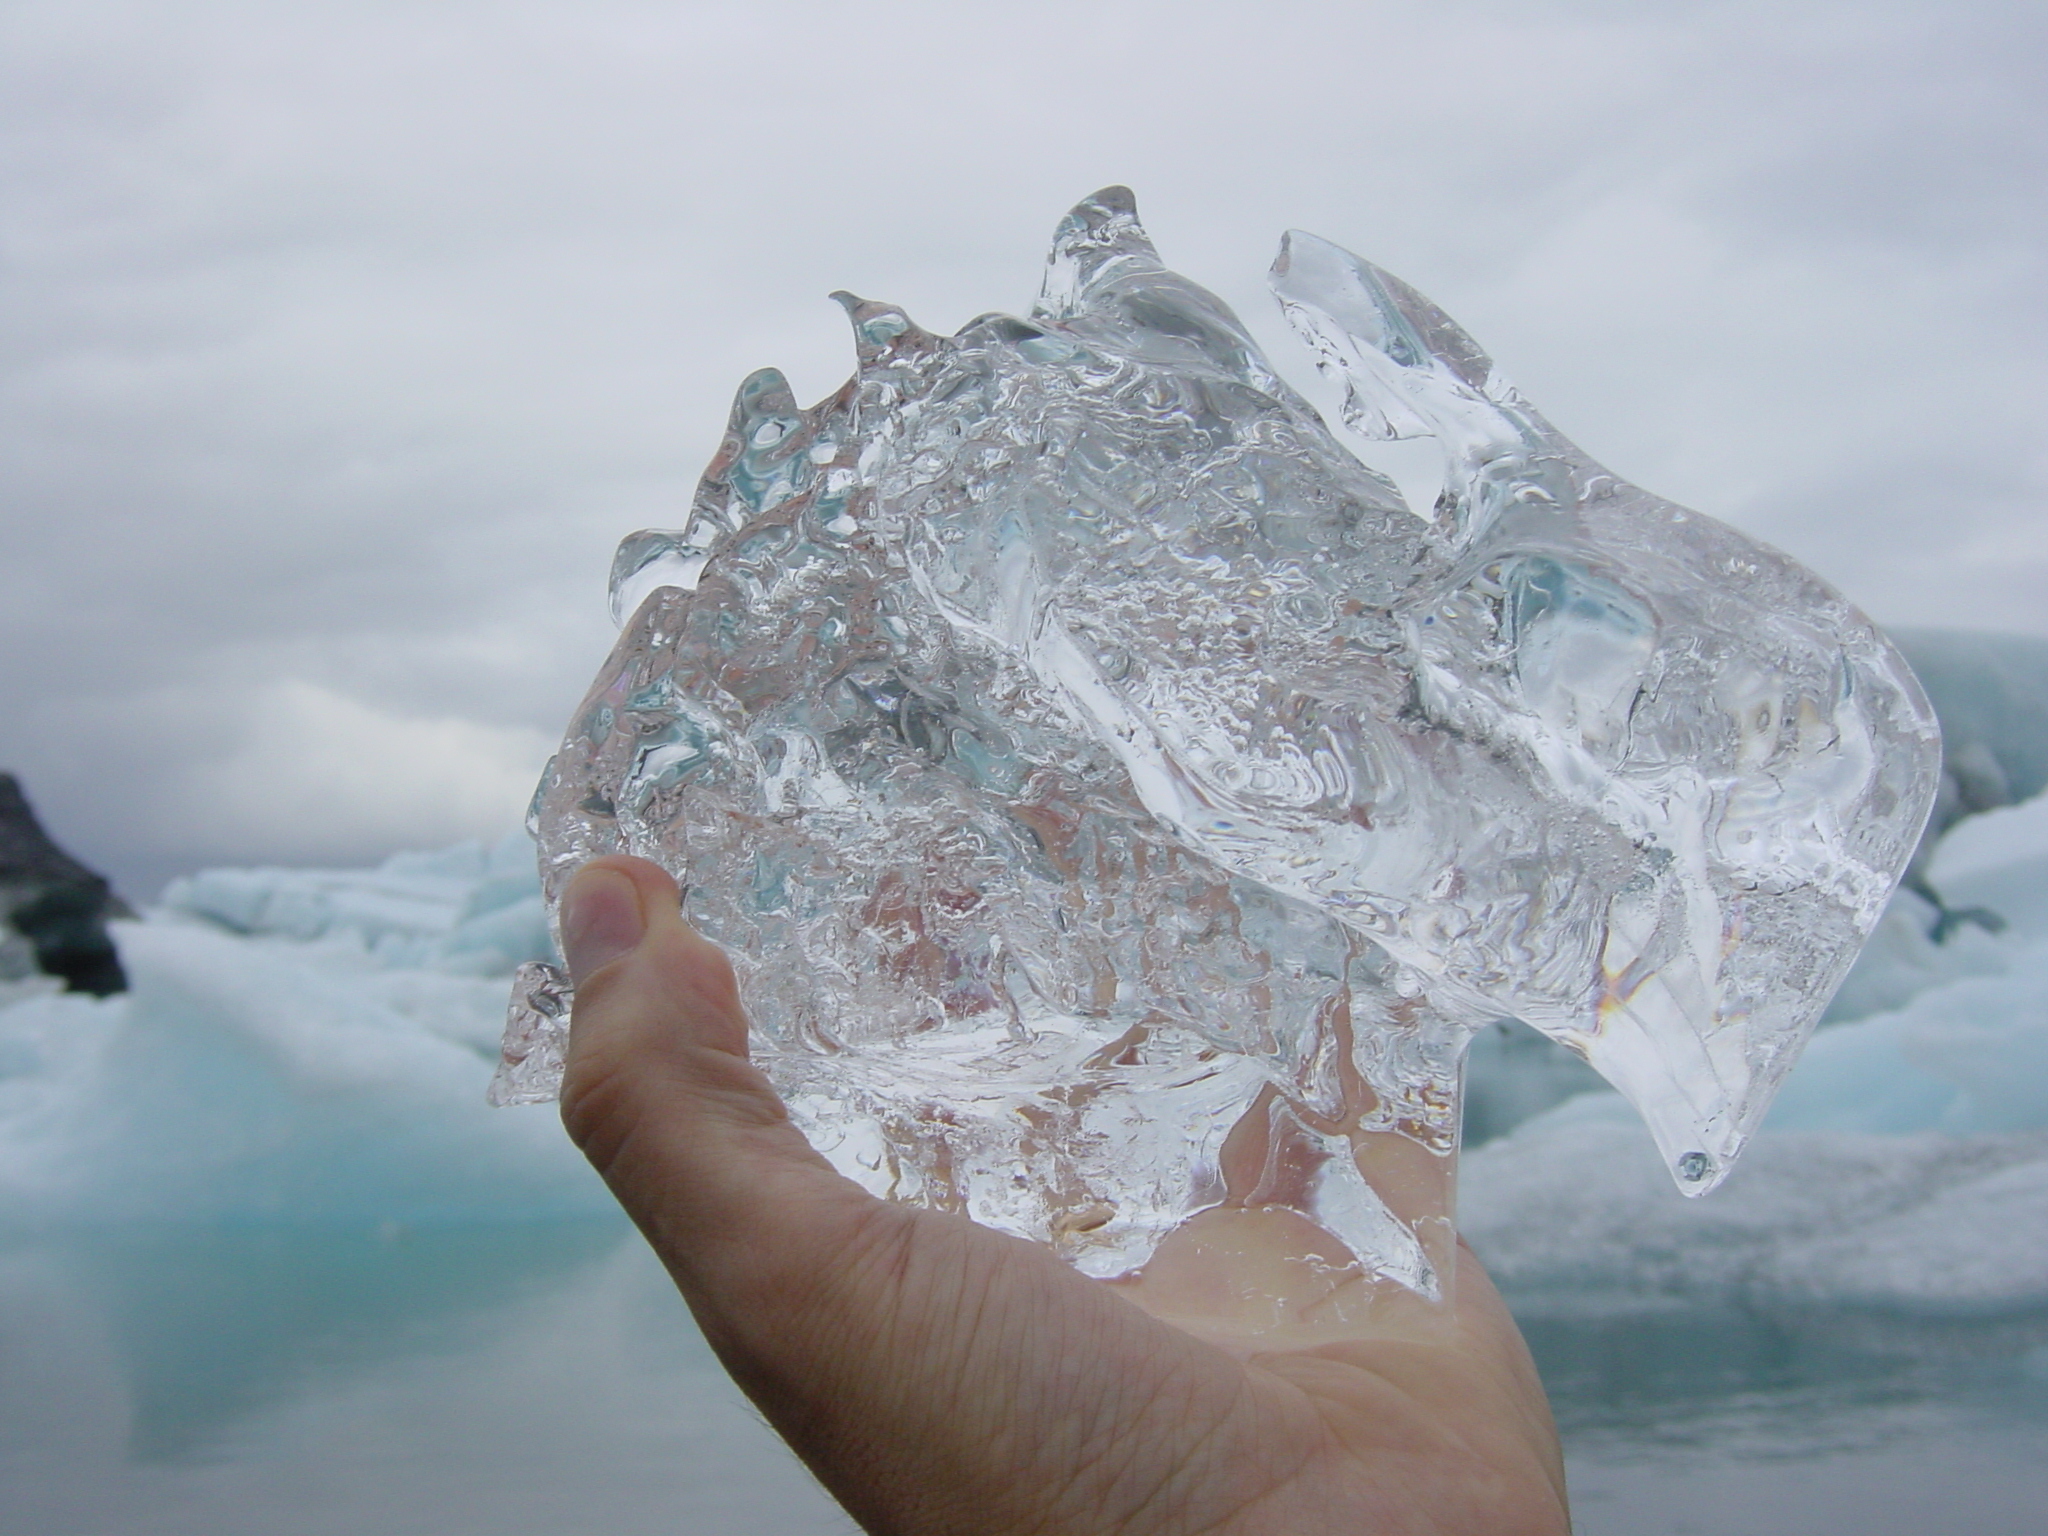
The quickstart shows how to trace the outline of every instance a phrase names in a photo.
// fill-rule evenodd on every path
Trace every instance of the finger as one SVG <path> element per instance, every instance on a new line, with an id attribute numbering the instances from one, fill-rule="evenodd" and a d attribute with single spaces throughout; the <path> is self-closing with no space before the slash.
<path id="1" fill-rule="evenodd" d="M 812 1151 L 764 1075 L 747 1060 L 747 1026 L 730 963 L 719 948 L 694 932 L 681 915 L 678 887 L 662 869 L 646 860 L 611 855 L 580 869 L 562 895 L 563 948 L 577 986 L 561 1104 L 565 1127 L 669 1265 L 695 1306 L 764 1282 L 761 1269 L 808 1263 L 810 1249 L 875 1204 Z"/>
<path id="2" fill-rule="evenodd" d="M 1045 1250 L 953 1217 L 876 1200 L 834 1172 L 795 1129 L 769 1082 L 746 1058 L 746 1024 L 726 957 L 683 922 L 674 882 L 647 861 L 609 856 L 583 868 L 563 893 L 563 944 L 577 985 L 562 1102 L 565 1123 L 670 1269 L 711 1345 L 753 1400 L 841 1500 L 874 1527 L 910 1531 L 1092 1530 L 1114 1526 L 1078 1514 L 1142 1506 L 1155 1482 L 1111 1455 L 1116 1426 L 1162 1395 L 1234 1401 L 1234 1376 L 1198 1389 L 1181 1380 L 1171 1331 L 1067 1268 Z M 1051 1524 L 1039 1517 L 1050 1499 L 1076 1515 Z M 1202 1417 L 1181 1412 L 1171 1434 Z"/>

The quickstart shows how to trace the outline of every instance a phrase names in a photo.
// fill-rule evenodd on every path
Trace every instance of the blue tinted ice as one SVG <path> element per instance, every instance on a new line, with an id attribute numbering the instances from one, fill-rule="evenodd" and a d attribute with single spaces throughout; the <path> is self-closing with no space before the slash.
<path id="1" fill-rule="evenodd" d="M 1405 284 L 1315 237 L 1289 235 L 1271 275 L 1285 313 L 1344 392 L 1345 442 L 1273 372 L 1229 309 L 1160 263 L 1125 191 L 1109 189 L 1066 217 L 1030 318 L 990 315 L 939 338 L 891 307 L 847 298 L 860 366 L 841 392 L 804 411 L 772 370 L 748 378 L 684 529 L 627 538 L 613 572 L 623 633 L 537 791 L 535 822 L 549 895 L 587 857 L 624 850 L 659 860 L 685 885 L 688 916 L 734 957 L 761 1061 L 814 1144 L 867 1187 L 1050 1243 L 1089 1274 L 1130 1271 L 1189 1213 L 1217 1204 L 1284 1205 L 1315 1219 L 1373 1274 L 1434 1295 L 1448 1262 L 1461 1050 L 1480 1024 L 1514 1015 L 1583 1055 L 1634 1102 L 1687 1193 L 1719 1183 L 1884 906 L 1924 820 L 1940 766 L 1934 720 L 1898 653 L 1823 581 L 1774 550 L 1616 479 L 1551 429 L 1453 322 Z M 561 979 L 523 976 L 500 1099 L 546 1097 L 559 1077 Z M 1372 439 L 1432 437 L 1445 456 L 1442 495 L 1413 511 L 1370 462 Z"/>

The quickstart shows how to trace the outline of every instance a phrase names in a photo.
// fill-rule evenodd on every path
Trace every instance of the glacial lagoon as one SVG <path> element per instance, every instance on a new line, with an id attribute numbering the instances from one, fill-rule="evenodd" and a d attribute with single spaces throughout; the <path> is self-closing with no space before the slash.
<path id="1" fill-rule="evenodd" d="M 117 935 L 134 990 L 105 1000 L 17 987 L 0 1013 L 0 1528 L 15 1536 L 251 1536 L 261 1533 L 825 1533 L 851 1529 L 722 1376 L 657 1267 L 544 1110 L 484 1106 L 509 966 L 543 942 L 529 846 L 404 855 L 377 871 L 218 871 L 190 880 Z M 1579 1529 L 1588 1536 L 1791 1536 L 2038 1532 L 2048 1490 L 2048 1076 L 2027 1070 L 2048 1041 L 2048 801 L 1965 821 L 1935 863 L 1946 900 L 2000 911 L 2002 932 L 1969 925 L 1935 945 L 1917 897 L 1901 897 L 1848 988 L 1735 1177 L 1704 1201 L 1681 1201 L 1634 1114 L 1537 1036 L 1502 1032 L 1476 1055 L 1460 1221 L 1521 1315 L 1565 1433 Z"/>

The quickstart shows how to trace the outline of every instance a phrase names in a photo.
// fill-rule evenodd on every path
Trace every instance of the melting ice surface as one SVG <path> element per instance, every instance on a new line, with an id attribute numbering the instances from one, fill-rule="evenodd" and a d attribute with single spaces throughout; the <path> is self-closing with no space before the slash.
<path id="1" fill-rule="evenodd" d="M 1846 601 L 1786 556 L 1618 480 L 1554 432 L 1446 315 L 1390 275 L 1312 236 L 1289 235 L 1271 273 L 1274 294 L 1344 398 L 1344 426 L 1356 439 L 1432 438 L 1444 454 L 1442 495 L 1416 510 L 1279 378 L 1223 303 L 1161 265 L 1126 192 L 1111 188 L 1066 217 L 1030 318 L 990 315 L 939 338 L 891 307 L 848 298 L 860 366 L 839 394 L 802 411 L 773 370 L 749 377 L 685 529 L 629 536 L 613 569 L 623 633 L 535 795 L 548 899 L 579 863 L 613 850 L 656 858 L 685 885 L 688 916 L 733 955 L 763 1064 L 815 1145 L 867 1187 L 1052 1244 L 1088 1274 L 1131 1271 L 1189 1214 L 1216 1205 L 1294 1208 L 1318 1224 L 1371 1274 L 1435 1295 L 1448 1260 L 1461 1053 L 1475 1029 L 1511 1015 L 1581 1054 L 1634 1103 L 1682 1190 L 1719 1183 L 1880 914 L 1924 822 L 1940 770 L 1935 720 L 1897 651 Z M 553 1093 L 570 997 L 557 971 L 522 970 L 495 1097 L 517 1103 Z"/>

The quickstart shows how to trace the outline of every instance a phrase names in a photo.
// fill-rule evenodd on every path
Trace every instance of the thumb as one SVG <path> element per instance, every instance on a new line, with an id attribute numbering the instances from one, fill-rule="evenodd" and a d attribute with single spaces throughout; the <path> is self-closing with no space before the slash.
<path id="1" fill-rule="evenodd" d="M 681 915 L 679 889 L 665 871 L 647 860 L 609 855 L 580 868 L 563 892 L 560 911 L 564 950 L 576 987 L 561 1103 L 564 1125 L 699 1308 L 759 1279 L 742 1272 L 790 1255 L 778 1251 L 799 1234 L 821 1235 L 817 1217 L 831 1211 L 850 1221 L 874 1201 L 831 1169 L 797 1130 L 768 1080 L 747 1058 L 747 1025 L 731 966 L 722 950 L 693 931 Z"/>
<path id="2" fill-rule="evenodd" d="M 804 1141 L 766 1078 L 746 1058 L 746 1024 L 725 954 L 688 928 L 673 881 L 648 861 L 606 856 L 580 869 L 562 895 L 563 943 L 576 985 L 562 1102 L 564 1123 L 665 1262 L 714 1352 L 795 1450 L 869 1530 L 937 1532 L 1106 1529 L 1115 1521 L 1042 1519 L 1048 1486 L 1077 1508 L 1093 1508 L 1104 1477 L 1077 1478 L 1077 1469 L 1108 1463 L 1121 1405 L 1177 1388 L 1170 1330 L 1036 1247 L 954 1216 L 880 1201 L 837 1173 Z"/>

